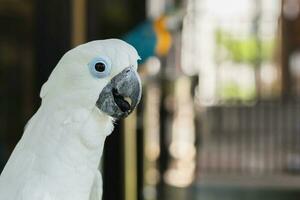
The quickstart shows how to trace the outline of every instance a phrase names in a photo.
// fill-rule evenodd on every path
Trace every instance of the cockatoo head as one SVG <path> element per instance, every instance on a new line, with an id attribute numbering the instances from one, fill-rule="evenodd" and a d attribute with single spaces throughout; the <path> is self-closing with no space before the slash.
<path id="1" fill-rule="evenodd" d="M 114 118 L 120 118 L 128 116 L 136 106 L 140 100 L 141 96 L 141 82 L 137 70 L 137 61 L 139 58 L 138 54 L 132 46 L 123 41 L 116 39 L 103 40 L 93 41 L 79 46 L 69 51 L 63 56 L 45 84 L 40 92 L 44 102 L 52 102 L 58 99 L 72 105 L 77 106 L 97 107 L 101 112 Z"/>

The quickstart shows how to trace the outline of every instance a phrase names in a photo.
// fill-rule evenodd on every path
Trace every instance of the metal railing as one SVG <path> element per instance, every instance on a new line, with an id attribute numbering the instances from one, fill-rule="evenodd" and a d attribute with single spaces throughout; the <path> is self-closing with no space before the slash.
<path id="1" fill-rule="evenodd" d="M 256 103 L 255 105 L 223 105 L 207 107 L 201 116 L 200 123 L 201 124 L 199 156 L 198 163 L 199 171 L 203 173 L 256 174 L 279 174 L 300 173 L 300 102 L 265 102 Z"/>

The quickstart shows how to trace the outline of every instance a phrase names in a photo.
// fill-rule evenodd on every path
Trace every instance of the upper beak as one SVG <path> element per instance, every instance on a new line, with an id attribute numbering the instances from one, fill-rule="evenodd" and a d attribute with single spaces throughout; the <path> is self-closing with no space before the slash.
<path id="1" fill-rule="evenodd" d="M 109 115 L 115 118 L 123 118 L 128 116 L 132 112 L 139 102 L 141 98 L 142 89 L 141 88 L 141 82 L 139 76 L 135 70 L 131 67 L 128 67 L 111 79 L 110 83 L 105 86 L 100 94 L 98 99 L 96 105 L 100 110 Z"/>

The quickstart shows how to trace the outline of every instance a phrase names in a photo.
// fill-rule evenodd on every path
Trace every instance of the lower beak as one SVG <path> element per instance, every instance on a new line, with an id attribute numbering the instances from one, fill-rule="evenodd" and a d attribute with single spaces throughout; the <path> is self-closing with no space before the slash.
<path id="1" fill-rule="evenodd" d="M 97 99 L 96 105 L 100 110 L 114 118 L 123 118 L 128 116 L 132 112 L 139 102 L 141 98 L 141 93 L 142 91 L 141 86 L 141 82 L 139 76 L 135 70 L 131 67 L 128 67 L 114 77 L 112 79 L 103 89 L 99 96 L 98 101 Z"/>

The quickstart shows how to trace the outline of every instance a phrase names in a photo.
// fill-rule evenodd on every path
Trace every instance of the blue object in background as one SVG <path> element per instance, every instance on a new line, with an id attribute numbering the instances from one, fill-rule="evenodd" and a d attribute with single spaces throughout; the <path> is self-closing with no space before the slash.
<path id="1" fill-rule="evenodd" d="M 125 35 L 122 39 L 129 43 L 130 44 L 135 47 L 138 52 L 141 59 L 138 63 L 142 63 L 144 62 L 150 57 L 154 55 L 155 55 L 155 50 L 157 42 L 157 37 L 154 28 L 153 23 L 150 21 L 145 21 L 145 22 L 141 24 L 131 31 Z"/>

